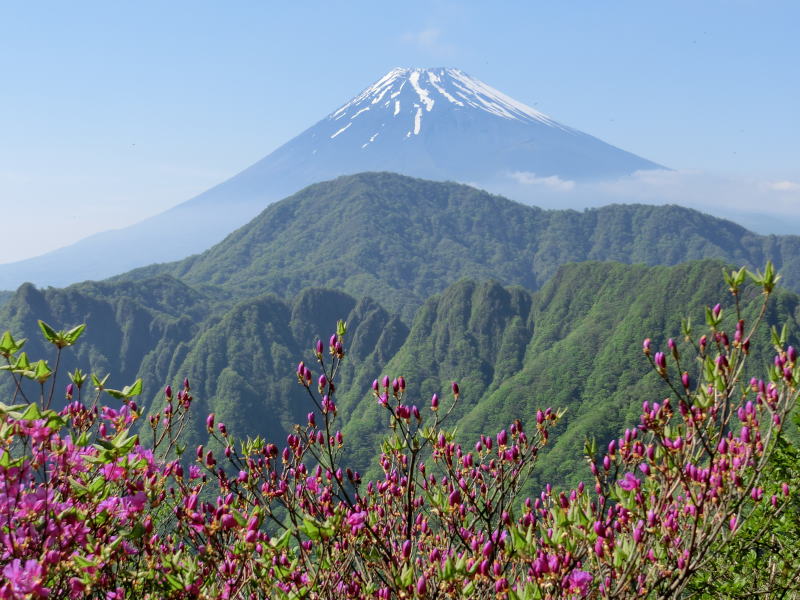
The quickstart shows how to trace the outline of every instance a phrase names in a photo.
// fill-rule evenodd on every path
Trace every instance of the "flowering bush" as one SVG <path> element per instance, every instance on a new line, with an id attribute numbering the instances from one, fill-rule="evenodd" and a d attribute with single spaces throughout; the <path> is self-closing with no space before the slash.
<path id="1" fill-rule="evenodd" d="M 9 332 L 0 339 L 0 351 L 18 392 L 11 405 L 0 404 L 0 598 L 453 598 L 590 598 L 677 597 L 712 558 L 711 551 L 735 539 L 756 509 L 762 521 L 783 510 L 789 491 L 788 482 L 766 495 L 763 479 L 779 431 L 796 400 L 800 378 L 796 350 L 786 345 L 786 334 L 773 333 L 776 356 L 767 378 L 743 381 L 752 335 L 759 328 L 777 277 L 769 264 L 764 274 L 750 276 L 764 290 L 764 309 L 749 325 L 740 314 L 739 297 L 746 270 L 725 274 L 735 305 L 707 308 L 707 333 L 697 338 L 687 322 L 681 345 L 671 340 L 663 353 L 644 341 L 643 352 L 671 391 L 671 398 L 643 403 L 640 422 L 598 453 L 595 442 L 586 442 L 592 484 L 564 492 L 547 486 L 537 498 L 518 498 L 561 412 L 545 409 L 465 448 L 445 425 L 460 393 L 455 382 L 446 401 L 435 395 L 423 406 L 406 396 L 403 376 L 373 381 L 373 397 L 386 411 L 388 428 L 379 459 L 383 476 L 372 482 L 342 464 L 343 436 L 337 426 L 336 381 L 345 354 L 346 326 L 341 322 L 327 344 L 316 342 L 311 363 L 299 363 L 295 378 L 307 391 L 310 405 L 306 423 L 295 427 L 282 446 L 260 439 L 238 441 L 211 413 L 205 421 L 212 442 L 186 457 L 179 441 L 192 401 L 188 380 L 176 394 L 168 385 L 161 410 L 149 414 L 151 437 L 132 435 L 132 424 L 142 415 L 134 399 L 141 391 L 141 381 L 120 390 L 105 389 L 105 380 L 71 372 L 63 411 L 50 409 L 57 379 L 45 361 L 31 362 Z M 83 327 L 60 333 L 42 323 L 43 334 L 59 351 L 77 341 Z M 30 401 L 24 394 L 23 378 L 39 382 L 39 400 Z M 698 359 L 699 382 L 689 377 L 687 351 Z M 730 336 L 722 327 L 729 310 L 735 324 Z M 116 408 L 99 405 L 104 394 L 115 398 Z"/>

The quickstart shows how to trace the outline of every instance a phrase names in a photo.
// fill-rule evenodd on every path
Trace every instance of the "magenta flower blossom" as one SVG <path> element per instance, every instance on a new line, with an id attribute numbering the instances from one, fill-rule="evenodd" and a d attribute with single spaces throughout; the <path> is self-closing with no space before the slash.
<path id="1" fill-rule="evenodd" d="M 626 472 L 622 479 L 617 482 L 620 487 L 625 490 L 630 491 L 637 489 L 641 486 L 641 482 L 632 472 Z"/>
<path id="2" fill-rule="evenodd" d="M 6 565 L 2 572 L 7 582 L 0 589 L 0 597 L 11 600 L 26 600 L 30 598 L 48 598 L 51 590 L 43 586 L 44 571 L 42 565 L 34 559 L 25 560 L 24 566 L 20 559 L 15 559 Z"/>

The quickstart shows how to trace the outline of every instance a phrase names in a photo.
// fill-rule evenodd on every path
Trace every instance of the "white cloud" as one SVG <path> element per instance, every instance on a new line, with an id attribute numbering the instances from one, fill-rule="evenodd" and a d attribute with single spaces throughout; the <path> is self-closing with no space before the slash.
<path id="1" fill-rule="evenodd" d="M 691 207 L 708 212 L 755 214 L 800 218 L 800 186 L 790 181 L 768 182 L 754 178 L 717 174 L 694 170 L 653 170 L 639 172 L 610 182 L 587 184 L 587 188 L 594 188 L 603 195 L 619 196 L 624 202 L 673 203 Z"/>
<path id="2" fill-rule="evenodd" d="M 537 176 L 534 172 L 517 171 L 510 173 L 510 176 L 519 183 L 525 185 L 531 185 L 544 186 L 553 190 L 566 191 L 571 191 L 575 186 L 575 182 L 570 180 L 565 180 L 555 175 L 543 177 Z"/>
<path id="3" fill-rule="evenodd" d="M 541 176 L 527 172 L 507 173 L 505 180 L 484 184 L 485 188 L 513 199 L 544 208 L 581 209 L 617 203 L 662 204 L 677 204 L 737 222 L 752 230 L 762 233 L 785 233 L 800 234 L 800 186 L 795 177 L 772 179 L 721 174 L 695 170 L 645 170 L 612 180 L 589 182 L 563 180 L 556 176 Z"/>
<path id="4" fill-rule="evenodd" d="M 795 182 L 786 180 L 770 182 L 766 184 L 768 188 L 775 191 L 786 192 L 795 192 L 800 191 L 800 183 Z"/>
<path id="5" fill-rule="evenodd" d="M 443 33 L 441 29 L 436 27 L 431 27 L 415 32 L 407 32 L 401 36 L 401 40 L 405 43 L 413 46 L 418 50 L 439 56 L 446 57 L 452 56 L 455 52 L 455 48 L 452 44 L 446 43 L 443 39 Z"/>

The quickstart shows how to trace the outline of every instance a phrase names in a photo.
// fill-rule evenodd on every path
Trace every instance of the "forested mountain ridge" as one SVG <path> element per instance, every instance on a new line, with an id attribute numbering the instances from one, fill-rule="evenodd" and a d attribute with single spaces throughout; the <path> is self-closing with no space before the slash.
<path id="1" fill-rule="evenodd" d="M 459 379 L 464 399 L 453 417 L 463 435 L 500 427 L 542 405 L 569 406 L 564 433 L 551 450 L 561 457 L 546 467 L 555 481 L 568 478 L 574 466 L 567 462 L 588 432 L 607 437 L 630 418 L 642 395 L 654 393 L 656 383 L 639 357 L 642 337 L 665 341 L 685 313 L 726 297 L 720 274 L 721 262 L 682 263 L 692 257 L 715 257 L 734 265 L 762 266 L 766 259 L 774 260 L 790 286 L 800 281 L 800 237 L 759 236 L 729 222 L 683 208 L 616 205 L 588 211 L 544 211 L 461 185 L 431 182 L 385 173 L 367 173 L 313 186 L 274 205 L 209 251 L 179 262 L 148 267 L 102 282 L 87 282 L 62 289 L 22 286 L 0 310 L 0 328 L 29 339 L 30 358 L 46 357 L 36 319 L 61 329 L 87 322 L 87 332 L 76 349 L 65 351 L 63 366 L 113 374 L 109 386 L 119 388 L 142 377 L 145 409 L 160 398 L 163 385 L 189 377 L 197 400 L 190 440 L 202 440 L 204 412 L 215 411 L 239 435 L 281 436 L 309 410 L 291 373 L 298 360 L 307 359 L 314 340 L 329 336 L 338 318 L 349 321 L 348 353 L 337 403 L 358 465 L 367 465 L 376 450 L 374 401 L 365 395 L 374 376 L 403 374 L 422 403 Z M 775 301 L 774 322 L 788 318 L 797 332 L 796 295 L 783 291 Z M 596 262 L 566 263 L 598 259 L 679 265 L 671 268 Z M 578 386 L 564 369 L 581 373 Z"/>
<path id="2" fill-rule="evenodd" d="M 181 344 L 191 339 L 209 313 L 209 303 L 207 299 L 188 286 L 168 276 L 159 276 L 141 281 L 112 283 L 104 282 L 87 282 L 62 289 L 50 288 L 39 290 L 29 284 L 24 284 L 0 311 L 0 330 L 10 330 L 15 336 L 28 338 L 25 348 L 31 359 L 50 358 L 52 348 L 43 341 L 36 321 L 40 319 L 60 329 L 86 322 L 87 328 L 79 345 L 63 353 L 63 369 L 79 367 L 92 370 L 100 376 L 110 373 L 109 387 L 119 387 L 132 381 L 138 374 L 143 364 L 149 365 L 151 379 L 164 379 L 167 375 L 170 362 L 181 352 Z"/>
<path id="3" fill-rule="evenodd" d="M 450 423 L 466 441 L 481 431 L 499 430 L 515 418 L 529 419 L 538 407 L 568 408 L 551 448 L 552 458 L 543 458 L 541 474 L 549 481 L 569 481 L 581 472 L 580 448 L 587 434 L 604 440 L 633 424 L 642 399 L 659 399 L 666 392 L 641 355 L 641 341 L 646 336 L 662 347 L 669 336 L 679 337 L 678 325 L 687 312 L 701 322 L 703 306 L 727 297 L 718 261 L 708 260 L 667 267 L 591 262 L 564 265 L 537 293 L 492 281 L 460 280 L 426 301 L 416 314 L 411 329 L 371 298 L 356 298 L 338 291 L 308 287 L 289 301 L 271 294 L 245 299 L 226 309 L 167 275 L 137 282 L 90 283 L 61 290 L 23 286 L 10 304 L 2 309 L 2 328 L 32 338 L 27 348 L 34 359 L 45 355 L 35 319 L 40 316 L 58 328 L 88 322 L 85 338 L 64 353 L 63 365 L 113 373 L 109 386 L 119 388 L 140 376 L 145 383 L 141 403 L 145 411 L 161 405 L 163 385 L 190 378 L 194 399 L 193 424 L 185 435 L 189 444 L 204 442 L 204 415 L 213 411 L 238 438 L 259 434 L 278 441 L 313 408 L 294 376 L 295 364 L 304 359 L 314 368 L 312 349 L 315 339 L 329 337 L 338 318 L 348 320 L 347 356 L 336 398 L 353 465 L 365 470 L 374 462 L 382 414 L 369 389 L 373 377 L 403 375 L 408 383 L 408 400 L 424 408 L 435 391 L 445 396 L 451 381 L 459 381 L 463 393 Z M 800 328 L 800 296 L 783 290 L 773 299 L 767 319 L 772 323 L 789 322 L 793 337 Z M 755 340 L 754 352 L 764 352 L 764 340 Z M 757 300 L 748 292 L 745 307 Z"/>
<path id="4" fill-rule="evenodd" d="M 252 297 L 268 291 L 288 298 L 310 284 L 339 289 L 358 297 L 369 295 L 409 323 L 416 309 L 431 295 L 462 278 L 489 279 L 534 290 L 542 286 L 561 264 L 589 260 L 611 260 L 635 264 L 676 264 L 688 260 L 714 258 L 756 269 L 772 259 L 790 289 L 800 290 L 800 236 L 760 236 L 730 222 L 679 206 L 615 205 L 582 211 L 545 210 L 525 205 L 460 184 L 427 181 L 389 173 L 364 173 L 315 184 L 269 207 L 256 218 L 207 251 L 181 261 L 138 269 L 115 279 L 142 278 L 165 272 L 195 287 L 211 286 L 233 298 Z"/>
<path id="5" fill-rule="evenodd" d="M 417 314 L 406 342 L 382 371 L 392 377 L 404 375 L 408 386 L 408 402 L 426 407 L 433 392 L 446 395 L 451 380 L 459 381 L 462 394 L 450 425 L 458 430 L 460 440 L 472 444 L 480 433 L 499 431 L 515 419 L 530 420 L 538 408 L 568 409 L 542 461 L 534 486 L 546 482 L 575 482 L 586 473 L 582 458 L 583 440 L 594 435 L 603 444 L 627 427 L 635 426 L 643 400 L 660 401 L 670 393 L 642 354 L 642 339 L 651 337 L 655 347 L 665 348 L 668 337 L 674 337 L 683 348 L 680 320 L 688 315 L 697 324 L 703 323 L 704 307 L 722 301 L 733 323 L 733 309 L 720 273 L 721 262 L 706 260 L 669 267 L 590 262 L 564 265 L 542 289 L 533 293 L 492 283 L 459 282 L 426 302 Z M 361 392 L 361 399 L 345 428 L 356 464 L 366 468 L 377 447 L 376 423 L 382 419 L 382 410 L 370 393 Z M 771 302 L 766 318 L 772 324 L 788 323 L 794 341 L 800 329 L 800 295 L 782 289 Z M 754 365 L 768 366 L 772 352 L 767 336 L 753 341 Z M 751 316 L 761 297 L 752 287 L 743 297 L 744 315 Z M 685 367 L 693 372 L 697 366 L 690 361 Z"/>

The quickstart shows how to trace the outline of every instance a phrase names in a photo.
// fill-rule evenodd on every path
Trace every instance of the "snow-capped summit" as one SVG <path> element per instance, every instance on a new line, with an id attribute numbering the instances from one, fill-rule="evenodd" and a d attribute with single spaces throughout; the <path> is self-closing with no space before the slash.
<path id="1" fill-rule="evenodd" d="M 352 124 L 354 120 L 368 111 L 373 111 L 371 115 L 378 113 L 384 119 L 398 119 L 406 123 L 408 130 L 405 136 L 420 135 L 428 113 L 452 110 L 480 110 L 501 118 L 528 123 L 535 122 L 562 129 L 567 129 L 540 112 L 507 96 L 501 92 L 457 69 L 451 68 L 412 69 L 399 67 L 394 69 L 330 115 L 328 119 L 337 127 L 331 135 L 332 139 L 344 133 Z"/>
<path id="2" fill-rule="evenodd" d="M 0 289 L 10 289 L 25 281 L 49 285 L 62 285 L 76 281 L 110 276 L 141 265 L 178 259 L 206 249 L 255 216 L 269 204 L 315 182 L 364 171 L 391 171 L 423 178 L 466 182 L 509 194 L 508 186 L 522 180 L 571 182 L 612 178 L 660 166 L 560 123 L 455 68 L 395 68 L 326 117 L 239 174 L 175 208 L 130 227 L 96 235 L 40 257 L 0 266 Z"/>
<path id="3" fill-rule="evenodd" d="M 393 171 L 421 177 L 471 182 L 488 186 L 517 172 L 577 181 L 610 178 L 660 166 L 562 124 L 456 68 L 395 68 L 309 129 L 225 184 L 248 181 L 261 188 L 267 180 L 290 183 L 285 192 L 293 191 L 306 183 L 361 171 Z"/>

